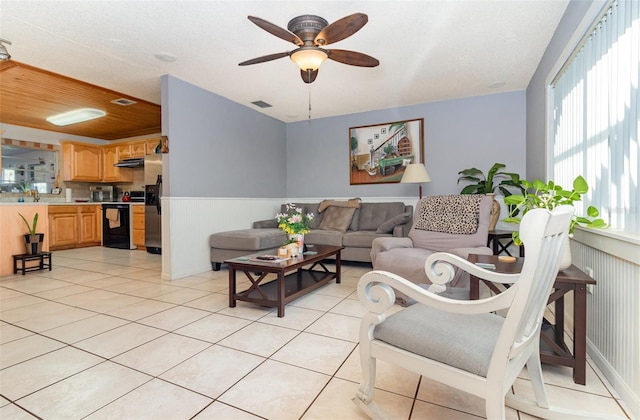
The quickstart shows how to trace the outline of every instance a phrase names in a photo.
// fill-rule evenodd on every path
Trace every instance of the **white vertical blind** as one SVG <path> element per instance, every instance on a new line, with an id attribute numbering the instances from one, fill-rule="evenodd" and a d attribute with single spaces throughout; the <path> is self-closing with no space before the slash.
<path id="1" fill-rule="evenodd" d="M 556 80 L 553 89 L 554 113 L 553 117 L 554 139 L 552 178 L 556 183 L 570 189 L 573 179 L 579 175 L 584 176 L 591 188 L 578 213 L 585 214 L 587 205 L 593 205 L 600 209 L 602 217 L 610 223 L 612 228 L 640 234 L 640 147 L 639 142 L 640 96 L 638 92 L 640 77 L 640 2 L 636 0 L 619 0 L 613 2 L 609 9 Z"/>

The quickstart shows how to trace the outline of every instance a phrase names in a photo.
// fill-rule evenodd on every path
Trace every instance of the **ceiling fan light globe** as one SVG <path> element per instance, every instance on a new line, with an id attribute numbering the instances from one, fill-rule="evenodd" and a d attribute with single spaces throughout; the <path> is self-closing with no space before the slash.
<path id="1" fill-rule="evenodd" d="M 300 48 L 292 53 L 290 56 L 291 60 L 297 64 L 301 70 L 313 70 L 313 71 L 317 70 L 322 63 L 328 58 L 328 54 L 321 49 L 317 48 Z"/>

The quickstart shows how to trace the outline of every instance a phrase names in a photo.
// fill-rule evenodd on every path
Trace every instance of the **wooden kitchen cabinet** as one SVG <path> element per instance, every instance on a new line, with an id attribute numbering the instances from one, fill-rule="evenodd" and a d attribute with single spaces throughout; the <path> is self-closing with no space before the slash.
<path id="1" fill-rule="evenodd" d="M 132 142 L 130 146 L 131 152 L 131 157 L 134 158 L 143 158 L 146 153 L 146 141 L 139 141 L 137 142 Z"/>
<path id="2" fill-rule="evenodd" d="M 83 181 L 98 182 L 102 181 L 102 169 L 103 163 L 102 150 L 100 146 L 91 144 L 67 141 L 61 141 L 62 155 L 62 169 L 64 181 Z"/>
<path id="3" fill-rule="evenodd" d="M 133 243 L 138 249 L 142 250 L 146 250 L 145 243 L 145 206 L 142 204 L 138 204 L 136 205 L 132 205 L 132 219 L 133 217 L 132 225 L 133 229 L 132 232 Z"/>
<path id="4" fill-rule="evenodd" d="M 121 159 L 127 159 L 132 157 L 132 144 L 130 143 L 118 143 L 116 147 L 117 148 L 118 158 Z"/>
<path id="5" fill-rule="evenodd" d="M 158 145 L 160 141 L 160 137 L 156 137 L 158 138 L 148 139 L 150 140 L 145 140 L 146 148 L 146 154 L 155 154 L 155 150 Z"/>
<path id="6" fill-rule="evenodd" d="M 49 223 L 49 250 L 56 250 L 101 245 L 101 210 L 99 205 L 49 205 L 48 213 Z"/>
<path id="7" fill-rule="evenodd" d="M 122 146 L 118 145 L 108 145 L 106 146 L 102 146 L 102 154 L 103 170 L 101 180 L 103 182 L 133 182 L 133 172 L 131 168 L 122 168 L 116 167 L 113 165 L 123 158 L 119 155 L 119 151 Z"/>

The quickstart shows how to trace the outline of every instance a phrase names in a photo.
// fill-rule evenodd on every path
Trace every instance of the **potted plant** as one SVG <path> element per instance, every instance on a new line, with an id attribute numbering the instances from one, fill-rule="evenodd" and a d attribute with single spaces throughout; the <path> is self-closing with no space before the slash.
<path id="1" fill-rule="evenodd" d="M 38 254 L 42 252 L 42 246 L 44 235 L 44 233 L 36 233 L 37 223 L 39 215 L 36 211 L 33 217 L 31 225 L 24 216 L 20 213 L 18 213 L 24 222 L 27 227 L 28 233 L 24 235 L 26 250 L 26 254 Z"/>
<path id="2" fill-rule="evenodd" d="M 463 170 L 459 172 L 458 184 L 462 181 L 472 182 L 461 190 L 461 194 L 484 194 L 493 196 L 494 198 L 490 221 L 489 230 L 494 231 L 500 215 L 500 205 L 495 199 L 495 191 L 497 187 L 506 198 L 513 193 L 506 187 L 514 187 L 519 189 L 522 194 L 526 193 L 519 176 L 520 174 L 500 171 L 507 166 L 501 163 L 495 163 L 489 170 L 486 175 L 479 169 L 475 167 Z M 501 179 L 499 183 L 496 183 L 498 179 Z M 509 207 L 510 212 L 514 209 Z"/>
<path id="3" fill-rule="evenodd" d="M 588 184 L 582 176 L 577 176 L 573 182 L 573 189 L 569 191 L 551 181 L 545 182 L 536 179 L 532 183 L 522 179 L 522 184 L 528 192 L 521 195 L 513 194 L 504 198 L 505 204 L 512 206 L 509 217 L 503 220 L 506 222 L 519 224 L 522 218 L 516 215 L 519 210 L 523 215 L 533 208 L 544 208 L 551 210 L 561 205 L 573 205 L 577 201 L 581 201 L 583 195 L 588 192 Z M 573 233 L 576 225 L 591 228 L 605 228 L 609 225 L 600 217 L 598 209 L 593 206 L 587 206 L 587 216 L 580 216 L 574 215 L 569 228 L 569 238 Z M 569 240 L 565 246 L 565 256 L 561 269 L 567 268 L 571 263 Z M 518 231 L 513 231 L 514 244 L 522 245 Z"/>

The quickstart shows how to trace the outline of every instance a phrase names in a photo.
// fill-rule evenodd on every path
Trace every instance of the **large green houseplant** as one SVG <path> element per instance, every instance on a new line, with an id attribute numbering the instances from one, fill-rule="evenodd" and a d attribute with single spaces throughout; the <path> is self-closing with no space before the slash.
<path id="1" fill-rule="evenodd" d="M 500 215 L 500 205 L 495 199 L 495 192 L 497 188 L 505 197 L 512 195 L 512 193 L 507 187 L 517 188 L 523 194 L 526 192 L 522 185 L 519 174 L 515 173 L 500 171 L 507 166 L 501 163 L 494 163 L 493 165 L 485 175 L 481 170 L 475 167 L 463 170 L 459 172 L 458 184 L 462 181 L 471 183 L 461 189 L 461 194 L 484 194 L 494 196 L 494 199 L 491 211 L 489 228 L 490 232 L 494 230 Z M 510 206 L 509 211 L 513 210 Z"/>
<path id="2" fill-rule="evenodd" d="M 583 195 L 587 193 L 589 188 L 587 182 L 582 176 L 577 176 L 573 182 L 573 186 L 572 190 L 567 190 L 551 181 L 545 182 L 538 180 L 531 182 L 522 179 L 522 184 L 527 190 L 526 194 L 519 195 L 514 194 L 504 198 L 505 204 L 510 205 L 512 209 L 508 218 L 504 219 L 505 222 L 519 224 L 522 218 L 517 215 L 518 210 L 522 215 L 526 214 L 529 210 L 536 208 L 544 208 L 551 210 L 561 205 L 573 205 L 577 201 L 581 201 Z M 569 235 L 573 234 L 576 225 L 592 228 L 606 228 L 608 225 L 603 219 L 599 218 L 599 210 L 593 206 L 588 206 L 587 211 L 587 216 L 580 216 L 574 215 L 569 228 Z M 513 233 L 514 244 L 519 245 L 522 243 L 519 237 L 519 231 Z"/>

